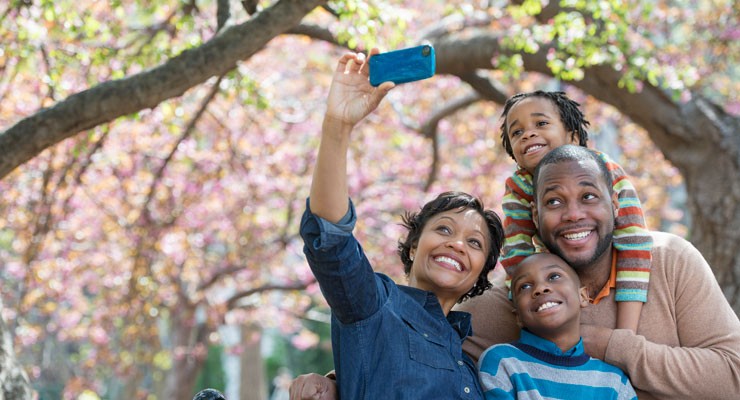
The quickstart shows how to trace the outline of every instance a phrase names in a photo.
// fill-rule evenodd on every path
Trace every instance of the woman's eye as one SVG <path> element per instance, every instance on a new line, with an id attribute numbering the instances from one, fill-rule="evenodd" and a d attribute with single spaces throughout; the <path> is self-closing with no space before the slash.
<path id="1" fill-rule="evenodd" d="M 442 225 L 436 228 L 437 231 L 440 232 L 447 234 L 451 233 L 451 229 L 449 227 Z"/>
<path id="2" fill-rule="evenodd" d="M 472 239 L 469 241 L 471 245 L 472 246 L 477 249 L 481 249 L 482 248 L 482 244 L 479 240 L 475 239 Z"/>

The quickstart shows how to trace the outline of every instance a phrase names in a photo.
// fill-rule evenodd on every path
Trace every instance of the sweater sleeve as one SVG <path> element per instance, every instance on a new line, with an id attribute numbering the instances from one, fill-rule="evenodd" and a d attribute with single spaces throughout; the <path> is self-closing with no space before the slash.
<path id="1" fill-rule="evenodd" d="M 516 265 L 529 255 L 535 252 L 533 238 L 536 234 L 536 228 L 532 219 L 532 213 L 531 206 L 533 199 L 532 176 L 525 171 L 519 170 L 505 181 L 505 192 L 502 203 L 502 207 L 505 219 L 503 224 L 505 237 L 500 261 L 506 270 Z"/>
<path id="2" fill-rule="evenodd" d="M 646 227 L 644 215 L 637 192 L 620 165 L 610 159 L 606 153 L 599 153 L 599 155 L 606 163 L 613 182 L 613 189 L 618 195 L 619 206 L 615 220 L 613 244 L 618 253 L 616 301 L 636 301 L 643 302 L 647 301 L 647 295 L 651 264 L 652 237 Z"/>
<path id="3" fill-rule="evenodd" d="M 718 399 L 736 398 L 740 390 L 740 321 L 726 299 L 708 264 L 696 248 L 683 239 L 673 235 L 654 236 L 662 244 L 653 253 L 654 265 L 650 291 L 656 296 L 646 305 L 660 308 L 651 313 L 660 317 L 646 322 L 650 327 L 641 327 L 637 332 L 652 335 L 674 330 L 679 345 L 658 344 L 629 330 L 619 329 L 613 331 L 607 346 L 605 361 L 621 367 L 629 376 L 634 387 L 660 398 L 671 399 L 685 398 Z"/>

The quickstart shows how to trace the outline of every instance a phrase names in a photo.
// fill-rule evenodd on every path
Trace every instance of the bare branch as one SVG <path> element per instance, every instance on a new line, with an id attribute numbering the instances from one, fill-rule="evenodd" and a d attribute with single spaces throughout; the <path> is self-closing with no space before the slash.
<path id="1" fill-rule="evenodd" d="M 268 284 L 243 291 L 237 293 L 228 299 L 226 303 L 228 310 L 233 309 L 241 299 L 259 293 L 267 291 L 291 291 L 304 290 L 311 284 L 315 282 L 315 280 L 304 282 L 296 282 L 292 284 L 283 285 L 273 284 Z"/>

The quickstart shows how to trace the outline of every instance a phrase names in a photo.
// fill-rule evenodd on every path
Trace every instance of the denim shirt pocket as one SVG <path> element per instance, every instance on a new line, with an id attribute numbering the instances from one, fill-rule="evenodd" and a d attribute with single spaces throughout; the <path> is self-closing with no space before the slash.
<path id="1" fill-rule="evenodd" d="M 409 343 L 409 355 L 410 359 L 433 368 L 451 370 L 455 369 L 454 362 L 450 353 L 449 344 L 449 339 L 443 338 L 433 329 L 424 329 L 424 324 L 419 321 L 413 321 L 408 318 L 404 318 L 409 328 L 407 332 Z"/>

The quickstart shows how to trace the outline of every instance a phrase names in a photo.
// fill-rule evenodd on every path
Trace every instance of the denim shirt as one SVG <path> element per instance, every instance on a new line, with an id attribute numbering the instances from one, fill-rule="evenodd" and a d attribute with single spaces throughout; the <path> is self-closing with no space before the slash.
<path id="1" fill-rule="evenodd" d="M 451 311 L 446 318 L 437 297 L 433 293 L 410 287 L 395 284 L 388 276 L 374 272 L 361 246 L 352 234 L 356 219 L 354 207 L 350 199 L 348 214 L 335 225 L 312 214 L 308 199 L 299 232 L 304 240 L 304 251 L 309 264 L 332 311 L 332 345 L 339 397 L 344 400 L 367 399 L 482 399 L 476 365 L 462 350 L 462 343 L 472 332 L 469 313 Z"/>

